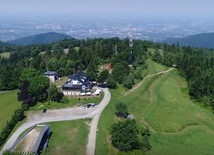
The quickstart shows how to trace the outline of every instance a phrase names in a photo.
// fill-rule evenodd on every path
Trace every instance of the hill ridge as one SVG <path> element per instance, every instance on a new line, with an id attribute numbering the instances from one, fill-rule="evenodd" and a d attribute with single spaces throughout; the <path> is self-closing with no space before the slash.
<path id="1" fill-rule="evenodd" d="M 179 42 L 179 45 L 182 46 L 200 47 L 207 48 L 214 48 L 214 32 L 212 33 L 202 33 L 189 36 L 182 38 L 169 38 L 162 41 L 160 42 L 164 43 L 164 42 L 168 44 L 171 44 Z"/>
<path id="2" fill-rule="evenodd" d="M 67 39 L 72 39 L 72 37 L 68 35 L 60 33 L 54 32 L 50 32 L 46 33 L 43 33 L 31 36 L 24 37 L 13 40 L 6 42 L 6 43 L 18 45 L 27 45 L 38 44 L 47 43 L 56 42 L 58 41 L 66 38 Z"/>

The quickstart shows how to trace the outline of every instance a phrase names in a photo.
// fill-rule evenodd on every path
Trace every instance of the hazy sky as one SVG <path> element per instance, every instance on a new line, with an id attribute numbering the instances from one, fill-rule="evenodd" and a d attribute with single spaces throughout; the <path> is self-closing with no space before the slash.
<path id="1" fill-rule="evenodd" d="M 21 13 L 79 13 L 99 13 L 103 14 L 112 13 L 117 15 L 127 13 L 125 14 L 138 15 L 148 15 L 146 16 L 152 15 L 156 16 L 161 15 L 186 15 L 190 16 L 205 15 L 203 16 L 209 15 L 212 17 L 214 14 L 214 10 L 213 8 L 214 4 L 214 0 L 1 0 L 0 7 L 0 15 L 6 14 Z"/>

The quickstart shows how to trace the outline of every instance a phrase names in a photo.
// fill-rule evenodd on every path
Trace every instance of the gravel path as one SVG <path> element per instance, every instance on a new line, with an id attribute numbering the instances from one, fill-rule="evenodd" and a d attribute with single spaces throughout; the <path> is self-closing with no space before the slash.
<path id="1" fill-rule="evenodd" d="M 98 117 L 105 107 L 109 102 L 111 97 L 110 93 L 107 88 L 103 88 L 105 89 L 102 89 L 105 94 L 103 99 L 100 103 L 99 105 L 92 109 L 82 109 L 82 107 L 69 108 L 65 109 L 53 110 L 48 110 L 47 113 L 43 114 L 44 113 L 39 113 L 33 114 L 28 116 L 27 121 L 27 122 L 21 125 L 14 133 L 9 139 L 2 149 L 0 153 L 1 154 L 6 150 L 12 147 L 12 146 L 18 138 L 21 133 L 30 127 L 36 124 L 48 122 L 63 121 L 70 120 L 83 119 L 88 118 L 92 118 L 96 115 L 98 115 Z M 89 134 L 89 143 L 87 147 L 87 153 L 89 154 L 94 153 L 95 148 L 96 136 L 96 130 L 99 119 L 99 116 L 97 119 L 93 119 L 92 122 L 91 126 L 91 130 Z"/>
<path id="2" fill-rule="evenodd" d="M 144 77 L 143 81 L 142 81 L 139 83 L 129 91 L 123 95 L 125 96 L 129 94 L 139 88 L 144 82 L 146 78 L 153 77 L 153 76 L 161 74 L 166 73 L 174 69 L 175 68 L 171 68 L 165 71 L 163 71 L 150 75 Z"/>

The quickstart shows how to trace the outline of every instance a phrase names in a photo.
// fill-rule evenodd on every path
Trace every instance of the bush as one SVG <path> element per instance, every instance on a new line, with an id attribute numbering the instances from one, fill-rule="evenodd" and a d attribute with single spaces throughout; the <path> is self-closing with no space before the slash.
<path id="1" fill-rule="evenodd" d="M 144 150 L 150 150 L 151 148 L 151 144 L 150 146 L 149 140 L 150 132 L 148 128 L 145 128 L 141 130 L 141 134 L 143 137 L 143 139 L 142 146 Z"/>
<path id="2" fill-rule="evenodd" d="M 125 117 L 126 118 L 128 114 L 128 109 L 125 103 L 120 102 L 116 104 L 115 107 L 116 112 L 114 113 L 119 117 Z"/>
<path id="3" fill-rule="evenodd" d="M 8 150 L 7 150 L 3 152 L 3 155 L 11 155 L 10 151 Z"/>
<path id="4" fill-rule="evenodd" d="M 59 103 L 63 97 L 65 95 L 61 92 L 58 92 L 56 97 L 57 97 L 56 101 Z"/>
<path id="5" fill-rule="evenodd" d="M 68 98 L 66 96 L 62 96 L 64 97 L 60 100 L 60 103 L 68 103 Z"/>

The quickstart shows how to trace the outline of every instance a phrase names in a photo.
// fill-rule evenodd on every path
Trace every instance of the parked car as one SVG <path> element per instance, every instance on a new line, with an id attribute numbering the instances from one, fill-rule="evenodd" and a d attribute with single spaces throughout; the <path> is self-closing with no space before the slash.
<path id="1" fill-rule="evenodd" d="M 43 113 L 46 113 L 47 109 L 43 109 Z"/>
<path id="2" fill-rule="evenodd" d="M 88 103 L 87 108 L 90 108 L 91 106 L 91 104 L 89 104 Z"/>
<path id="3" fill-rule="evenodd" d="M 95 103 L 91 103 L 91 108 L 97 107 L 96 106 L 96 104 Z"/>
<path id="4" fill-rule="evenodd" d="M 86 105 L 83 105 L 82 108 L 85 109 L 86 107 Z"/>

